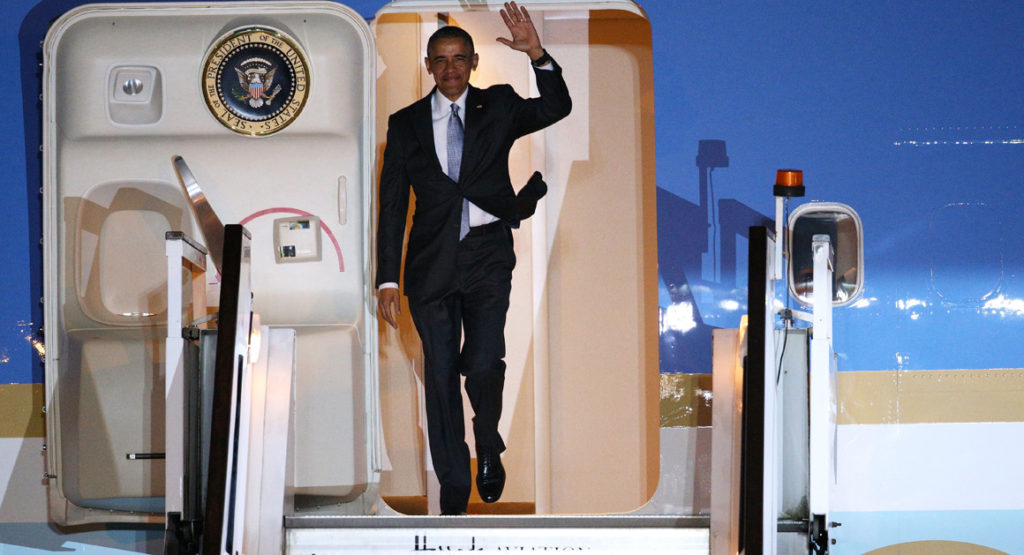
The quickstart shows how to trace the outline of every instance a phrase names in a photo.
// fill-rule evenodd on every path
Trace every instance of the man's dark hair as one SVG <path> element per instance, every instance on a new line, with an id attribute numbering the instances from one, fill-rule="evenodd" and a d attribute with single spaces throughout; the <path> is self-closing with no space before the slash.
<path id="1" fill-rule="evenodd" d="M 446 39 L 462 39 L 467 45 L 471 53 L 475 53 L 473 40 L 469 33 L 459 27 L 451 25 L 447 25 L 440 28 L 432 34 L 428 40 L 427 47 L 427 55 L 429 56 L 431 51 L 437 40 Z"/>

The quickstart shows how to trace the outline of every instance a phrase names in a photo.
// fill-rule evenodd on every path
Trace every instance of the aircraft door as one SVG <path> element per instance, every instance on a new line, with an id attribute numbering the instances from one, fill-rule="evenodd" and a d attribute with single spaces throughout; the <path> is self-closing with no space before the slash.
<path id="1" fill-rule="evenodd" d="M 518 191 L 536 169 L 542 172 L 550 188 L 534 215 L 513 232 L 517 260 L 505 332 L 507 370 L 499 431 L 508 447 L 502 457 L 509 476 L 499 507 L 484 507 L 474 492 L 469 511 L 537 514 L 630 512 L 652 498 L 659 479 L 657 284 L 652 74 L 650 25 L 640 8 L 628 1 L 603 2 L 524 2 L 548 52 L 560 63 L 573 100 L 572 114 L 548 128 L 518 140 L 509 161 L 512 184 Z M 378 150 L 382 149 L 389 115 L 428 94 L 434 85 L 423 66 L 427 38 L 442 24 L 458 25 L 470 33 L 481 62 L 469 82 L 480 88 L 507 82 L 523 97 L 538 95 L 526 57 L 493 40 L 509 34 L 498 13 L 504 2 L 410 1 L 394 1 L 378 12 L 373 24 L 380 60 L 376 113 Z M 419 341 L 407 309 L 398 331 L 381 326 L 381 407 L 387 459 L 381 487 L 385 500 L 404 513 L 424 513 L 423 496 L 429 493 L 431 481 L 422 404 L 422 363 Z M 464 403 L 467 431 L 473 414 L 467 399 Z M 472 434 L 467 434 L 471 454 L 475 453 Z"/>
<path id="2" fill-rule="evenodd" d="M 166 332 L 164 232 L 179 231 L 204 242 L 170 162 L 176 154 L 186 160 L 223 223 L 242 223 L 252 233 L 253 305 L 265 325 L 296 330 L 295 437 L 294 476 L 297 498 L 316 504 L 349 502 L 375 490 L 375 436 L 369 427 L 375 410 L 376 332 L 371 289 L 369 245 L 374 199 L 373 83 L 375 62 L 373 39 L 364 20 L 348 7 L 332 2 L 274 2 L 206 4 L 180 3 L 86 5 L 68 12 L 52 26 L 44 46 L 44 207 L 48 433 L 52 518 L 63 524 L 157 521 L 163 513 L 164 470 L 161 458 L 128 460 L 125 453 L 164 452 L 164 339 Z M 217 273 L 209 270 L 206 297 L 213 304 L 220 297 Z"/>

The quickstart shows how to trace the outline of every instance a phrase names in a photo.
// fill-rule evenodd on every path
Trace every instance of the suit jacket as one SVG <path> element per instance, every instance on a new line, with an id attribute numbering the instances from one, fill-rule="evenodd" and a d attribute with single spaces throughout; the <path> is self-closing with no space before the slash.
<path id="1" fill-rule="evenodd" d="M 564 118 L 571 111 L 571 99 L 557 62 L 553 70 L 535 70 L 540 98 L 523 99 L 508 85 L 497 85 L 483 90 L 470 86 L 467 94 L 463 152 L 458 183 L 449 178 L 440 166 L 434 146 L 430 94 L 390 116 L 379 186 L 379 214 L 377 244 L 377 284 L 399 281 L 410 188 L 415 192 L 416 201 L 406 257 L 404 291 L 412 299 L 427 300 L 447 294 L 454 283 L 462 202 L 463 197 L 512 226 L 531 214 L 536 201 L 547 190 L 537 173 L 518 199 L 510 181 L 508 165 L 509 152 L 515 140 Z"/>

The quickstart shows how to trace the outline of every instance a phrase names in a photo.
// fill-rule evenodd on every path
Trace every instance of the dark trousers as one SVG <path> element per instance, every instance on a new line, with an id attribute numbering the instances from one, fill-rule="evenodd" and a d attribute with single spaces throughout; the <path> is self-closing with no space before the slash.
<path id="1" fill-rule="evenodd" d="M 460 374 L 465 376 L 465 388 L 474 412 L 473 429 L 478 454 L 489 451 L 499 453 L 506 449 L 497 428 L 501 413 L 505 366 L 504 329 L 515 260 L 510 229 L 504 224 L 497 222 L 471 231 L 459 244 L 457 280 L 453 292 L 441 298 L 425 301 L 410 299 L 410 311 L 423 345 L 425 362 L 424 379 L 428 435 L 433 465 L 441 486 L 441 511 L 465 511 L 471 490 L 470 456 L 465 436 Z"/>

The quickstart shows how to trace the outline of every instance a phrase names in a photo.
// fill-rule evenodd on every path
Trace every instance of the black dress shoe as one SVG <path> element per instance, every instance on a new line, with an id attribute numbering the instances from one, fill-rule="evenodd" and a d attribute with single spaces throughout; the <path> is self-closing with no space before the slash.
<path id="1" fill-rule="evenodd" d="M 482 454 L 478 454 L 478 470 L 476 480 L 477 489 L 482 499 L 485 503 L 494 503 L 500 498 L 505 483 L 506 475 L 498 453 L 486 453 Z"/>
<path id="2" fill-rule="evenodd" d="M 468 514 L 464 511 L 442 511 L 441 514 L 443 516 L 465 516 Z"/>

